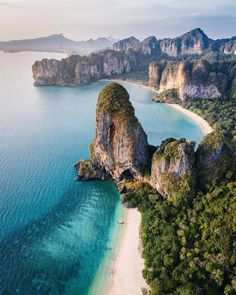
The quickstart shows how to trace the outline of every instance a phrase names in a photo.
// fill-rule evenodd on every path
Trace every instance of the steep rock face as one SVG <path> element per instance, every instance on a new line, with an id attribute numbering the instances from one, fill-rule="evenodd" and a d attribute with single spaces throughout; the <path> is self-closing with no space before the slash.
<path id="1" fill-rule="evenodd" d="M 121 52 L 126 52 L 130 50 L 132 50 L 136 51 L 140 49 L 140 41 L 134 37 L 133 36 L 119 41 L 113 44 L 113 50 Z"/>
<path id="2" fill-rule="evenodd" d="M 157 87 L 159 86 L 161 77 L 162 69 L 161 65 L 155 62 L 149 64 L 149 87 Z"/>
<path id="3" fill-rule="evenodd" d="M 157 88 L 162 85 L 162 92 L 171 88 L 179 89 L 181 99 L 188 97 L 196 97 L 209 98 L 221 96 L 225 81 L 225 70 L 221 71 L 211 68 L 206 80 L 201 79 L 199 74 L 195 75 L 195 71 L 189 70 L 190 77 L 187 72 L 189 67 L 187 61 L 192 54 L 192 59 L 203 58 L 208 59 L 212 61 L 220 59 L 224 60 L 227 54 L 226 59 L 233 60 L 236 47 L 236 38 L 224 39 L 213 41 L 206 36 L 203 31 L 198 28 L 179 37 L 172 39 L 157 40 L 154 36 L 148 37 L 141 42 L 133 36 L 115 43 L 113 46 L 113 50 L 109 49 L 91 54 L 87 56 L 71 56 L 60 61 L 53 59 L 46 59 L 35 62 L 32 68 L 36 86 L 47 85 L 54 85 L 85 84 L 104 78 L 113 78 L 120 76 L 130 79 L 135 78 L 146 82 L 147 78 L 147 74 L 148 64 L 153 61 L 165 63 L 167 64 L 162 72 L 163 82 L 156 86 Z M 203 70 L 206 74 L 206 67 L 196 63 L 194 67 L 198 66 L 197 74 Z M 170 60 L 182 60 L 187 64 L 182 64 L 176 61 L 176 66 L 167 62 Z M 191 83 L 186 84 L 181 81 L 189 76 L 187 80 Z M 177 73 L 184 73 L 182 77 Z M 194 82 L 197 77 L 197 83 Z M 196 55 L 203 55 L 198 57 Z M 151 72 L 155 75 L 154 71 Z"/>
<path id="4" fill-rule="evenodd" d="M 225 91 L 227 84 L 227 77 L 224 73 L 212 71 L 209 62 L 199 60 L 199 61 L 193 63 L 183 62 L 177 63 L 175 64 L 171 63 L 167 64 L 162 74 L 160 82 L 160 92 L 170 89 L 177 89 L 181 100 L 188 98 L 216 98 L 221 96 Z"/>
<path id="5" fill-rule="evenodd" d="M 203 31 L 199 28 L 196 29 L 181 36 L 181 49 L 180 54 L 182 55 L 201 54 L 208 48 L 211 41 Z"/>
<path id="6" fill-rule="evenodd" d="M 160 53 L 160 49 L 159 44 L 156 38 L 157 37 L 152 36 L 145 39 L 141 42 L 141 52 L 145 55 L 159 55 Z"/>
<path id="7" fill-rule="evenodd" d="M 236 37 L 233 38 L 228 42 L 221 47 L 223 48 L 221 48 L 224 54 L 232 54 L 236 55 Z"/>
<path id="8" fill-rule="evenodd" d="M 211 42 L 211 41 L 205 34 L 201 29 L 197 28 L 179 37 L 172 39 L 171 38 L 160 40 L 160 48 L 162 52 L 170 56 L 175 57 L 182 55 L 202 54 L 209 46 Z"/>
<path id="9" fill-rule="evenodd" d="M 178 63 L 168 63 L 164 69 L 162 73 L 160 81 L 159 88 L 160 93 L 165 91 L 169 89 L 178 89 L 180 98 L 184 100 L 185 96 L 184 90 L 190 77 L 188 68 L 186 67 L 186 63 L 184 62 L 180 62 Z"/>
<path id="10" fill-rule="evenodd" d="M 103 74 L 103 60 L 101 55 L 98 55 L 92 54 L 88 57 L 83 57 L 75 66 L 75 79 L 74 83 L 77 84 L 87 84 L 97 80 L 102 79 L 101 78 Z"/>
<path id="11" fill-rule="evenodd" d="M 89 159 L 87 160 L 82 160 L 77 163 L 74 165 L 77 171 L 78 171 L 78 175 L 77 178 L 79 179 L 83 179 L 87 180 L 91 179 L 110 180 L 112 179 L 111 175 L 109 174 L 104 170 L 98 169 L 98 167 L 92 164 L 94 163 Z"/>
<path id="12" fill-rule="evenodd" d="M 177 42 L 170 38 L 166 38 L 164 39 L 159 41 L 160 44 L 160 48 L 161 52 L 169 56 L 173 57 L 177 57 L 179 54 L 179 47 Z"/>
<path id="13" fill-rule="evenodd" d="M 231 63 L 227 68 L 227 64 L 215 65 L 203 60 L 199 60 L 195 62 L 187 62 L 183 61 L 179 62 L 167 62 L 164 67 L 151 64 L 149 66 L 149 85 L 153 85 L 156 80 L 157 82 L 156 86 L 159 90 L 160 94 L 168 90 L 177 90 L 180 99 L 183 100 L 187 98 L 216 98 L 227 94 L 230 87 L 229 84 L 234 85 L 230 82 L 235 74 L 235 66 Z M 160 74 L 161 67 L 163 69 Z"/>
<path id="14" fill-rule="evenodd" d="M 81 57 L 79 56 L 71 56 L 69 57 L 61 60 L 49 59 L 44 59 L 41 61 L 36 61 L 32 67 L 33 75 L 33 77 L 35 81 L 34 85 L 36 86 L 47 85 L 67 85 L 73 83 L 75 78 L 75 74 L 74 70 L 75 66 L 79 61 L 80 63 Z"/>
<path id="15" fill-rule="evenodd" d="M 104 56 L 103 64 L 104 70 L 103 76 L 107 78 L 111 77 L 115 75 L 119 75 L 126 72 L 130 72 L 136 66 L 137 62 L 135 55 L 136 54 L 130 53 L 126 53 L 122 54 L 118 52 L 110 51 Z"/>
<path id="16" fill-rule="evenodd" d="M 44 59 L 41 61 L 36 61 L 32 67 L 33 75 L 35 81 L 34 86 L 49 85 L 87 84 L 98 80 L 102 78 L 109 78 L 126 72 L 130 72 L 136 65 L 137 62 L 134 53 L 122 53 L 111 50 L 107 50 L 100 53 L 93 53 L 88 56 L 71 56 L 60 61 L 53 59 Z"/>
<path id="17" fill-rule="evenodd" d="M 132 37 L 118 41 L 113 45 L 113 49 L 120 52 L 126 52 L 130 50 L 137 51 L 145 55 L 158 56 L 162 53 L 172 57 L 176 57 L 186 55 L 194 55 L 198 54 L 199 55 L 203 53 L 209 47 L 212 42 L 201 29 L 197 28 L 187 33 L 173 39 L 169 38 L 163 39 L 158 41 L 155 36 L 148 37 L 141 42 L 134 37 Z"/>
<path id="18" fill-rule="evenodd" d="M 217 51 L 224 54 L 229 55 L 229 54 L 236 55 L 236 37 L 234 36 L 235 37 L 224 39 L 220 39 L 213 41 L 213 42 L 210 47 L 211 50 L 216 51 Z"/>
<path id="19" fill-rule="evenodd" d="M 96 112 L 96 136 L 90 148 L 90 167 L 93 167 L 93 170 L 98 171 L 94 173 L 88 173 L 86 169 L 82 172 L 81 165 L 78 165 L 78 172 L 79 178 L 84 178 L 88 179 L 89 174 L 92 174 L 91 178 L 100 178 L 101 173 L 116 180 L 120 180 L 126 177 L 130 177 L 137 178 L 141 177 L 148 163 L 148 148 L 147 137 L 139 122 L 135 116 L 134 109 L 129 100 L 129 96 L 124 87 L 116 83 L 112 83 L 104 88 L 99 95 Z"/>
<path id="20" fill-rule="evenodd" d="M 198 182 L 202 185 L 207 184 L 222 178 L 222 176 L 225 176 L 226 171 L 230 171 L 230 165 L 235 171 L 236 162 L 235 158 L 232 160 L 232 153 L 229 149 L 222 136 L 222 135 L 216 132 L 213 132 L 204 137 L 197 150 L 196 155 L 196 165 L 198 176 Z"/>
<path id="21" fill-rule="evenodd" d="M 167 139 L 162 143 L 160 147 L 153 156 L 151 170 L 151 175 L 150 182 L 153 187 L 162 195 L 175 203 L 180 201 L 184 196 L 189 195 L 193 189 L 194 173 L 194 147 L 195 143 L 190 143 L 183 139 L 179 140 L 171 139 Z"/>

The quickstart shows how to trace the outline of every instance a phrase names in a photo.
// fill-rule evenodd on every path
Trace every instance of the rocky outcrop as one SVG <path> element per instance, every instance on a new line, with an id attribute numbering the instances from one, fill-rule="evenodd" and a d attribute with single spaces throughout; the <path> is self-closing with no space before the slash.
<path id="1" fill-rule="evenodd" d="M 232 158 L 233 155 L 225 141 L 222 135 L 216 132 L 212 132 L 203 138 L 197 150 L 196 155 L 196 166 L 198 177 L 198 181 L 200 185 L 204 185 L 212 183 L 213 181 L 215 182 L 220 179 L 225 175 L 227 171 L 236 171 L 236 162 L 235 158 Z"/>
<path id="2" fill-rule="evenodd" d="M 95 81 L 99 80 L 102 76 L 103 72 L 103 61 L 102 56 L 98 55 L 94 56 L 94 54 L 91 54 L 91 56 L 82 58 L 81 59 L 75 66 L 75 77 L 74 84 L 88 84 L 94 81 Z"/>
<path id="3" fill-rule="evenodd" d="M 225 96 L 230 92 L 232 87 L 235 87 L 232 81 L 236 73 L 235 62 L 230 63 L 212 64 L 203 60 L 198 60 L 194 62 L 188 62 L 184 61 L 178 62 L 167 62 L 163 67 L 163 64 L 158 64 L 151 63 L 149 66 L 149 85 L 158 89 L 160 95 L 170 90 L 176 90 L 180 99 L 183 100 L 189 98 L 215 98 Z"/>
<path id="4" fill-rule="evenodd" d="M 186 55 L 199 55 L 205 52 L 209 48 L 213 41 L 214 40 L 209 39 L 205 33 L 200 29 L 198 28 L 191 31 L 173 39 L 169 38 L 157 40 L 155 36 L 151 36 L 145 39 L 141 42 L 137 39 L 135 37 L 131 37 L 117 42 L 113 45 L 113 49 L 117 51 L 124 52 L 131 50 L 138 51 L 146 55 L 159 56 L 163 54 L 172 57 L 178 57 Z"/>
<path id="5" fill-rule="evenodd" d="M 115 78 L 119 77 L 147 81 L 148 76 L 147 71 L 149 63 L 153 63 L 149 70 L 150 86 L 160 88 L 161 92 L 172 89 L 178 89 L 179 93 L 181 99 L 194 97 L 209 98 L 221 96 L 225 89 L 225 85 L 231 85 L 232 78 L 227 76 L 228 72 L 218 66 L 210 66 L 199 60 L 201 54 L 201 59 L 209 58 L 212 62 L 217 55 L 223 56 L 222 60 L 229 59 L 233 59 L 232 55 L 235 54 L 236 46 L 236 38 L 224 39 L 213 41 L 206 36 L 203 31 L 198 28 L 179 37 L 172 39 L 157 40 L 154 36 L 148 37 L 141 42 L 134 37 L 132 37 L 116 42 L 113 46 L 113 50 L 109 49 L 99 52 L 93 53 L 87 56 L 80 56 L 76 55 L 65 58 L 60 61 L 53 59 L 45 59 L 35 62 L 32 68 L 35 82 L 35 86 L 50 85 L 60 85 L 64 86 L 72 84 L 87 84 L 105 78 Z M 189 56 L 198 62 L 188 63 Z M 235 77 L 235 71 L 230 75 Z M 157 65 L 153 65 L 155 61 Z"/>
<path id="6" fill-rule="evenodd" d="M 149 161 L 148 154 L 148 148 L 147 137 L 142 127 L 135 116 L 134 109 L 129 100 L 129 96 L 124 87 L 116 83 L 112 83 L 104 88 L 99 95 L 96 112 L 96 136 L 90 148 L 90 160 L 86 162 L 81 162 L 77 165 L 78 171 L 78 177 L 81 179 L 100 178 L 104 179 L 109 177 L 118 181 L 127 177 L 131 177 L 136 179 L 141 177 Z M 88 169 L 85 169 L 87 165 Z"/>
<path id="7" fill-rule="evenodd" d="M 236 55 L 236 37 L 234 36 L 235 37 L 224 39 L 220 39 L 213 41 L 210 47 L 210 50 L 222 53 L 222 54 L 231 55 Z"/>
<path id="8" fill-rule="evenodd" d="M 149 64 L 149 87 L 153 87 L 158 88 L 159 86 L 161 77 L 162 69 L 161 65 L 155 62 L 153 62 Z"/>
<path id="9" fill-rule="evenodd" d="M 105 52 L 93 53 L 88 56 L 71 56 L 60 61 L 53 59 L 44 59 L 41 61 L 36 61 L 32 67 L 33 75 L 35 81 L 34 86 L 50 85 L 60 85 L 64 86 L 72 84 L 88 84 L 103 78 L 108 78 L 115 77 L 123 73 L 130 72 L 136 65 L 136 59 L 134 54 L 121 53 L 111 50 L 106 50 Z"/>
<path id="10" fill-rule="evenodd" d="M 141 43 L 140 42 L 139 40 L 132 36 L 132 37 L 127 38 L 119 41 L 113 44 L 113 50 L 121 52 L 126 52 L 130 50 L 138 51 L 140 48 Z"/>
<path id="11" fill-rule="evenodd" d="M 88 180 L 94 179 L 107 180 L 112 179 L 111 175 L 109 174 L 105 171 L 100 169 L 95 165 L 93 163 L 90 159 L 86 160 L 82 160 L 75 164 L 74 166 L 78 172 L 77 179 L 79 180 L 83 179 Z"/>
<path id="12" fill-rule="evenodd" d="M 174 203 L 178 202 L 183 199 L 187 195 L 191 194 L 193 189 L 194 179 L 194 162 L 195 158 L 194 153 L 194 149 L 195 143 L 191 142 L 188 142 L 184 139 L 177 140 L 173 139 L 168 139 L 163 141 L 161 145 L 154 154 L 152 160 L 150 183 L 161 195 L 167 198 Z"/>
<path id="13" fill-rule="evenodd" d="M 231 171 L 236 171 L 236 163 L 234 155 L 220 134 L 216 132 L 213 132 L 204 137 L 196 152 L 194 150 L 195 146 L 195 142 L 189 142 L 184 139 L 178 139 L 170 138 L 163 141 L 160 147 L 156 148 L 149 146 L 147 140 L 147 136 L 135 115 L 134 109 L 129 100 L 129 96 L 124 87 L 116 83 L 111 83 L 100 92 L 97 104 L 96 113 L 96 136 L 90 147 L 90 159 L 79 161 L 75 166 L 78 172 L 78 179 L 100 179 L 104 180 L 108 179 L 112 179 L 119 183 L 122 181 L 120 188 L 123 193 L 128 193 L 128 189 L 126 179 L 133 180 L 138 180 L 142 183 L 148 183 L 175 206 L 180 206 L 185 204 L 193 197 L 196 186 L 204 187 L 216 182 Z M 150 171 L 150 177 L 146 172 Z"/>
<path id="14" fill-rule="evenodd" d="M 156 56 L 160 56 L 161 52 L 160 51 L 160 47 L 158 42 L 155 36 L 151 36 L 143 40 L 141 44 L 140 49 L 141 53 L 145 55 Z"/>
<path id="15" fill-rule="evenodd" d="M 81 61 L 81 57 L 76 55 L 77 56 L 71 56 L 69 57 L 61 60 L 49 59 L 44 59 L 41 61 L 36 61 L 32 67 L 33 75 L 33 77 L 35 81 L 34 85 L 36 86 L 51 85 L 60 85 L 64 86 L 66 85 L 73 84 L 75 79 L 75 72 L 74 70 L 77 63 Z"/>
<path id="16" fill-rule="evenodd" d="M 104 88 L 99 95 L 96 112 L 96 135 L 94 140 L 90 147 L 90 159 L 78 162 L 75 166 L 78 172 L 78 179 L 113 179 L 118 182 L 128 178 L 148 182 L 162 195 L 166 197 L 175 204 L 179 203 L 192 193 L 194 184 L 194 163 L 195 159 L 194 152 L 194 142 L 188 142 L 184 139 L 177 140 L 173 139 L 168 139 L 164 141 L 154 154 L 147 141 L 147 137 L 142 127 L 135 116 L 134 109 L 129 100 L 129 96 L 124 87 L 116 83 L 112 83 Z M 144 177 L 144 172 L 150 169 L 151 165 L 151 174 L 150 178 Z"/>
<path id="17" fill-rule="evenodd" d="M 203 189 L 210 186 L 214 183 L 215 185 L 224 179 L 236 174 L 236 163 L 235 154 L 232 149 L 228 146 L 227 142 L 223 136 L 215 131 L 205 136 L 198 147 L 196 152 L 194 151 L 195 143 L 193 142 L 188 142 L 184 139 L 177 140 L 172 138 L 164 140 L 160 146 L 153 155 L 151 167 L 151 175 L 149 180 L 149 184 L 160 193 L 163 197 L 168 199 L 173 205 L 180 205 L 182 204 L 194 195 L 195 188 L 201 187 Z"/>
<path id="18" fill-rule="evenodd" d="M 163 71 L 163 78 L 166 74 L 168 82 L 163 82 L 163 91 L 171 88 L 169 87 L 179 88 L 182 99 L 185 95 L 191 97 L 197 96 L 209 98 L 221 96 L 221 91 L 215 83 L 217 81 L 225 81 L 225 77 L 219 76 L 215 70 L 211 70 L 204 86 L 199 79 L 199 86 L 194 82 L 186 85 L 181 82 L 182 77 L 174 74 L 180 72 L 185 72 L 187 77 L 187 65 L 179 64 L 179 69 L 169 69 L 175 67 L 167 62 L 171 60 L 181 60 L 184 62 L 190 58 L 195 60 L 201 57 L 202 59 L 206 58 L 218 60 L 218 54 L 222 57 L 222 61 L 226 58 L 232 59 L 231 55 L 235 54 L 236 39 L 234 37 L 230 39 L 224 39 L 213 41 L 206 36 L 203 31 L 198 28 L 179 37 L 172 39 L 157 40 L 154 36 L 148 37 L 141 42 L 134 37 L 132 37 L 116 42 L 113 46 L 113 50 L 109 49 L 91 54 L 87 56 L 73 56 L 65 58 L 60 61 L 53 59 L 45 59 L 35 62 L 32 68 L 35 81 L 35 86 L 48 85 L 67 85 L 74 84 L 78 85 L 91 83 L 102 78 L 113 78 L 120 77 L 129 79 L 133 79 L 139 77 L 138 80 L 147 81 L 147 71 L 149 63 L 154 61 L 168 64 Z M 173 75 L 177 80 L 173 84 Z M 154 71 L 151 72 L 155 75 Z"/>
<path id="19" fill-rule="evenodd" d="M 169 38 L 158 41 L 160 42 L 160 48 L 161 52 L 168 55 L 169 56 L 176 57 L 186 55 L 193 55 L 197 54 L 199 55 L 203 53 L 209 46 L 212 42 L 203 31 L 199 28 L 197 28 L 179 37 L 177 37 L 173 39 Z"/>
<path id="20" fill-rule="evenodd" d="M 227 42 L 221 47 L 221 51 L 225 54 L 231 54 L 236 55 L 236 37 L 233 38 Z"/>

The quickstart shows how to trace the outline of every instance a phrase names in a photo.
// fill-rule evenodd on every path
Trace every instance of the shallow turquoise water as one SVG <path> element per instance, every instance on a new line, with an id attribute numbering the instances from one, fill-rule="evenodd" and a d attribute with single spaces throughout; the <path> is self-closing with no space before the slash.
<path id="1" fill-rule="evenodd" d="M 88 157 L 88 146 L 94 136 L 96 99 L 100 90 L 108 82 L 100 82 L 87 86 L 62 88 L 58 87 L 33 87 L 31 68 L 33 61 L 53 54 L 31 53 L 9 54 L 0 53 L 0 225 L 0 294 L 87 294 L 97 270 L 109 248 L 113 235 L 116 219 L 120 209 L 119 196 L 113 182 L 74 182 L 75 171 L 72 164 L 76 161 Z M 150 91 L 134 86 L 124 84 L 129 92 L 138 117 L 148 135 L 149 142 L 156 145 L 168 136 L 185 137 L 199 141 L 202 136 L 200 128 L 180 113 L 167 106 L 153 103 L 151 99 L 154 94 Z"/>

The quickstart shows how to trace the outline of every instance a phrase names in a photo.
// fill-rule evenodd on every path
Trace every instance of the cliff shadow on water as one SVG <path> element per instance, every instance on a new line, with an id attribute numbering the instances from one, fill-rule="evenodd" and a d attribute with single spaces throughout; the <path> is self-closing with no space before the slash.
<path id="1" fill-rule="evenodd" d="M 113 230 L 115 216 L 119 199 L 119 196 L 113 183 L 107 182 L 92 181 L 88 183 L 77 183 L 68 190 L 62 197 L 60 202 L 48 213 L 44 216 L 6 237 L 0 243 L 0 294 L 22 294 L 26 295 L 31 294 L 87 294 L 90 285 L 108 247 L 110 234 Z"/>

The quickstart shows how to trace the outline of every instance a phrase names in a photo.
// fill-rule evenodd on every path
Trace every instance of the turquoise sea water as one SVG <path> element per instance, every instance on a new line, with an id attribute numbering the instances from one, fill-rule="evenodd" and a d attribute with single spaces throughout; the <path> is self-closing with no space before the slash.
<path id="1" fill-rule="evenodd" d="M 55 54 L 30 53 L 4 54 L 0 52 L 0 245 L 0 294 L 87 294 L 97 272 L 106 255 L 111 251 L 117 218 L 120 212 L 119 196 L 113 182 L 74 182 L 75 173 L 73 163 L 88 156 L 88 147 L 94 136 L 96 99 L 99 92 L 108 82 L 99 82 L 88 86 L 72 87 L 33 87 L 31 68 L 33 61 L 45 57 L 59 57 Z M 200 128 L 192 121 L 170 107 L 152 102 L 153 92 L 135 86 L 123 84 L 129 92 L 138 117 L 148 135 L 149 142 L 156 145 L 167 137 L 185 137 L 198 141 L 203 137 Z"/>

